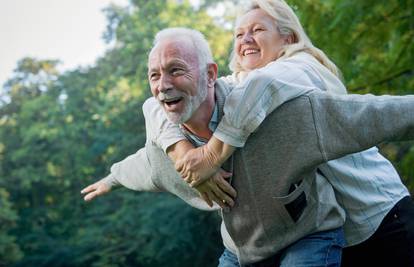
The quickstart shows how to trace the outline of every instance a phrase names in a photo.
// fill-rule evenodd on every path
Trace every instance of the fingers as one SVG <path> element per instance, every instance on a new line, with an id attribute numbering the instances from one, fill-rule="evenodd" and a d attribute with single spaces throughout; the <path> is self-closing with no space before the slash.
<path id="1" fill-rule="evenodd" d="M 188 175 L 184 180 L 188 183 L 189 183 L 190 187 L 195 187 L 199 185 L 205 181 L 201 179 L 198 179 L 198 177 L 191 177 L 191 179 Z M 220 176 L 226 179 L 230 178 L 232 175 L 233 174 L 222 169 L 218 169 L 220 170 L 211 177 Z M 229 195 L 231 195 L 234 197 L 235 190 L 230 186 L 232 188 L 229 190 L 233 192 Z M 229 192 L 230 191 L 225 190 L 228 194 Z"/>
<path id="2" fill-rule="evenodd" d="M 222 169 L 220 169 L 219 172 L 222 177 L 228 179 L 226 178 L 230 178 L 232 175 L 232 173 L 230 172 L 228 172 Z"/>
<path id="3" fill-rule="evenodd" d="M 216 203 L 223 209 L 227 209 L 229 208 L 226 204 L 226 202 L 219 198 L 215 193 L 211 192 L 206 192 L 206 193 L 209 197 L 212 200 Z"/>
<path id="4" fill-rule="evenodd" d="M 200 193 L 200 197 L 207 203 L 209 207 L 213 207 L 213 203 L 212 200 L 211 200 L 206 192 L 202 192 L 204 193 Z"/>
<path id="5" fill-rule="evenodd" d="M 83 189 L 81 191 L 82 194 L 86 194 L 84 197 L 85 202 L 86 201 L 90 201 L 98 196 L 103 195 L 107 193 L 111 190 L 111 187 L 102 182 L 99 181 L 95 183 L 91 185 L 90 185 Z"/>
<path id="6" fill-rule="evenodd" d="M 84 201 L 85 201 L 87 202 L 92 200 L 98 195 L 96 191 L 93 192 L 88 194 L 86 196 L 85 194 Z"/>
<path id="7" fill-rule="evenodd" d="M 184 161 L 182 160 L 177 160 L 177 162 L 175 164 L 175 168 L 177 171 L 178 172 L 181 174 L 182 171 L 184 166 Z"/>
<path id="8" fill-rule="evenodd" d="M 190 184 L 190 187 L 192 182 L 191 177 L 188 176 L 183 178 L 185 182 Z"/>
<path id="9" fill-rule="evenodd" d="M 218 185 L 213 182 L 208 181 L 211 183 L 210 189 L 211 188 L 214 195 L 214 196 L 213 200 L 219 205 L 223 208 L 229 206 L 230 207 L 234 206 L 234 202 L 232 198 L 221 189 Z"/>
<path id="10" fill-rule="evenodd" d="M 226 210 L 229 210 L 228 202 L 230 202 L 230 204 L 233 204 L 231 199 L 222 192 L 220 193 L 221 190 L 218 187 L 213 181 L 207 181 L 196 188 L 199 192 L 201 197 L 207 202 L 207 204 L 212 205 L 212 201 L 216 203 L 222 208 Z"/>
<path id="11" fill-rule="evenodd" d="M 95 184 L 92 184 L 88 186 L 81 190 L 81 194 L 89 193 L 90 192 L 94 190 L 96 190 L 97 186 L 97 183 L 93 183 Z"/>
<path id="12" fill-rule="evenodd" d="M 188 181 L 186 180 L 187 183 L 189 183 L 190 188 L 191 187 L 195 187 L 201 184 L 203 181 L 199 179 L 188 179 Z"/>
<path id="13" fill-rule="evenodd" d="M 235 189 L 225 180 L 221 178 L 219 179 L 215 179 L 216 183 L 220 189 L 233 198 L 235 198 L 237 195 L 237 193 Z"/>
<path id="14" fill-rule="evenodd" d="M 193 181 L 192 177 L 192 173 L 186 170 L 185 165 L 183 160 L 178 160 L 175 164 L 175 168 L 178 173 L 179 171 L 180 176 L 183 178 L 186 183 L 191 183 Z"/>

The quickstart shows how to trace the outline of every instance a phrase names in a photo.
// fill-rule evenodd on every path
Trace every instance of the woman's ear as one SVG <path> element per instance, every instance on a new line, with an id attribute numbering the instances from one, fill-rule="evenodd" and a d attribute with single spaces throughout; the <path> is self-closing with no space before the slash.
<path id="1" fill-rule="evenodd" d="M 291 44 L 295 43 L 295 39 L 296 39 L 293 33 L 290 34 L 284 37 L 285 44 Z"/>

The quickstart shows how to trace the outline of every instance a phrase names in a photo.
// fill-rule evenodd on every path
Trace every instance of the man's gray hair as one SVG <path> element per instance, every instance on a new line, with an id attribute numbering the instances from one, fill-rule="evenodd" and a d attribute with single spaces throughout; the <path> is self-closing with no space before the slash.
<path id="1" fill-rule="evenodd" d="M 214 63 L 211 51 L 208 43 L 204 35 L 199 31 L 187 28 L 179 27 L 174 28 L 167 28 L 162 30 L 157 33 L 154 40 L 153 47 L 154 47 L 160 42 L 167 39 L 176 39 L 180 38 L 191 41 L 193 45 L 197 52 L 198 62 L 200 70 L 204 70 L 207 66 L 207 64 Z"/>

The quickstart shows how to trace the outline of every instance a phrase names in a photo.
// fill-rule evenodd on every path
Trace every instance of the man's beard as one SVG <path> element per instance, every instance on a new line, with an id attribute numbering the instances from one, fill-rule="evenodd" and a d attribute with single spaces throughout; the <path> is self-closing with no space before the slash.
<path id="1" fill-rule="evenodd" d="M 170 112 L 166 111 L 167 116 L 170 121 L 176 124 L 180 124 L 184 123 L 190 119 L 194 113 L 200 106 L 204 102 L 207 97 L 208 92 L 207 87 L 207 73 L 202 71 L 200 75 L 198 84 L 197 95 L 193 96 L 187 94 L 183 94 L 184 110 L 180 113 L 174 112 Z"/>

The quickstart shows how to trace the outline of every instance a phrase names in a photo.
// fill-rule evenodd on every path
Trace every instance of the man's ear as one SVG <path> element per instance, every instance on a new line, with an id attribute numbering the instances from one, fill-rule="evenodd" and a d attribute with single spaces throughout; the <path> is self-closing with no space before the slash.
<path id="1" fill-rule="evenodd" d="M 208 86 L 214 86 L 214 84 L 217 78 L 218 72 L 218 67 L 216 63 L 212 63 L 208 64 L 208 70 L 207 68 L 208 74 Z"/>

